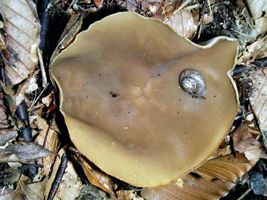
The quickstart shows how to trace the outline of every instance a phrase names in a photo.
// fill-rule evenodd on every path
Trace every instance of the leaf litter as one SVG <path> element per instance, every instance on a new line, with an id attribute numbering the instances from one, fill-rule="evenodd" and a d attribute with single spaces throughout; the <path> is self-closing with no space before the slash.
<path id="1" fill-rule="evenodd" d="M 4 131 L 0 136 L 0 141 L 8 146 L 0 150 L 0 160 L 5 163 L 16 162 L 28 164 L 34 164 L 36 159 L 45 167 L 39 169 L 44 178 L 40 182 L 28 184 L 29 180 L 25 177 L 20 179 L 20 186 L 22 190 L 15 191 L 5 189 L 1 195 L 5 195 L 12 199 L 11 195 L 17 195 L 17 199 L 22 198 L 22 191 L 31 199 L 43 199 L 48 195 L 59 168 L 60 158 L 50 153 L 58 151 L 60 142 L 59 133 L 53 120 L 46 121 L 47 117 L 54 108 L 54 94 L 51 93 L 41 100 L 34 95 L 36 104 L 32 106 L 33 100 L 32 96 L 35 92 L 40 93 L 37 83 L 40 79 L 37 75 L 38 71 L 34 72 L 38 63 L 37 54 L 39 39 L 39 26 L 35 11 L 32 9 L 32 1 L 16 0 L 17 5 L 10 5 L 8 0 L 4 5 L 4 14 L 3 29 L 6 34 L 1 44 L 5 61 L 6 73 L 12 87 L 3 85 L 4 98 L 9 99 L 11 110 L 7 113 L 7 107 L 4 102 L 0 102 L 0 108 L 2 109 L 0 123 L 2 128 L 18 127 L 22 127 L 13 116 L 21 102 L 26 100 L 27 108 L 31 107 L 29 114 L 31 129 L 37 130 L 37 137 L 35 142 L 24 143 L 13 141 L 17 133 L 16 128 Z M 153 189 L 142 189 L 142 195 L 148 199 L 185 199 L 190 197 L 199 198 L 218 199 L 228 194 L 231 189 L 235 187 L 237 182 L 243 178 L 259 159 L 266 158 L 265 149 L 262 145 L 261 139 L 265 136 L 264 128 L 265 122 L 262 118 L 266 115 L 264 104 L 255 104 L 252 95 L 251 102 L 252 107 L 261 128 L 258 132 L 257 127 L 252 128 L 242 123 L 230 136 L 233 141 L 233 149 L 228 141 L 226 147 L 220 148 L 213 158 L 195 171 L 183 177 L 168 185 Z M 161 19 L 169 22 L 172 27 L 190 39 L 194 37 L 200 25 L 201 2 L 185 1 L 179 3 L 170 1 L 116 1 L 129 10 L 136 11 L 143 15 Z M 112 196 L 125 199 L 141 199 L 139 190 L 130 186 L 122 187 L 120 182 L 114 185 L 113 178 L 101 172 L 96 172 L 86 161 L 77 159 L 77 163 L 82 163 L 85 172 L 89 172 L 88 179 Z M 80 181 L 73 165 L 68 161 L 70 168 L 60 181 L 59 187 L 55 195 L 55 199 L 60 198 L 66 199 L 70 197 L 73 199 L 81 195 L 83 185 Z M 237 63 L 248 66 L 259 58 L 266 58 L 266 36 L 262 35 L 250 45 L 246 47 Z M 263 190 L 266 178 L 263 172 L 253 172 L 250 179 L 243 184 L 249 183 L 249 187 L 256 194 L 264 194 Z M 83 12 L 90 9 L 83 7 L 91 2 L 73 3 L 59 0 L 53 9 L 71 9 L 66 13 L 75 13 L 77 8 L 82 8 Z M 78 18 L 73 16 L 74 22 L 70 24 L 63 37 L 68 38 L 65 47 L 82 28 L 82 21 L 74 21 Z M 252 70 L 249 75 L 253 83 L 253 91 L 262 91 L 264 87 L 264 81 L 255 82 L 259 79 Z M 210 20 L 204 19 L 206 25 L 214 20 L 216 3 L 211 1 L 207 10 Z M 93 12 L 100 8 L 104 9 L 114 7 L 116 3 L 100 1 L 95 1 L 97 8 L 92 9 L 88 12 Z M 256 99 L 264 99 L 264 93 L 255 93 Z M 18 16 L 25 13 L 24 18 L 19 21 Z M 18 90 L 12 86 L 19 84 Z M 189 23 L 176 23 L 182 20 Z M 21 30 L 33 30 L 26 33 Z M 1 135 L 5 135 L 6 139 L 1 139 Z M 68 190 L 70 186 L 75 192 Z M 20 14 L 17 9 L 20 4 Z M 257 112 L 257 106 L 262 112 Z M 238 21 L 242 16 L 238 14 Z M 85 15 L 83 20 L 89 19 Z M 260 75 L 264 80 L 264 73 Z M 180 12 L 175 12 L 181 7 Z M 62 156 L 62 150 L 58 155 Z M 96 177 L 95 172 L 100 173 Z M 201 196 L 204 191 L 205 196 Z M 11 19 L 10 15 L 15 16 Z"/>
<path id="2" fill-rule="evenodd" d="M 13 85 L 15 85 L 21 82 L 27 78 L 33 72 L 37 65 L 38 61 L 37 54 L 37 50 L 39 43 L 39 24 L 35 14 L 27 0 L 13 0 L 11 1 L 3 1 L 3 8 L 4 12 L 1 14 L 4 18 L 4 23 L 3 32 L 4 30 L 6 48 L 3 52 L 4 58 L 10 62 L 5 64 L 6 75 Z M 8 64 L 12 62 L 12 65 Z"/>
<path id="3" fill-rule="evenodd" d="M 20 143 L 19 143 L 7 146 L 5 149 L 0 149 L 0 153 L 6 157 L 11 157 L 15 156 L 19 158 L 27 161 L 32 161 L 41 158 L 43 158 L 51 154 L 51 152 L 43 147 L 43 146 L 36 144 L 38 143 L 31 142 L 33 143 L 27 142 L 28 143 L 22 142 Z M 4 162 L 9 162 L 8 160 L 4 160 Z M 0 162 L 3 162 L 2 159 Z M 13 161 L 14 163 L 14 160 Z"/>

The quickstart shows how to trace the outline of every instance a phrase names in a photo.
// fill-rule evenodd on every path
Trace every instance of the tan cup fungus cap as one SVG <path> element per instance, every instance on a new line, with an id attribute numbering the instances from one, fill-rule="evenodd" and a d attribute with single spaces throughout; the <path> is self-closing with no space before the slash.
<path id="1" fill-rule="evenodd" d="M 52 75 L 60 90 L 60 108 L 64 116 L 72 142 L 81 153 L 105 172 L 124 181 L 136 186 L 153 187 L 166 184 L 196 168 L 208 159 L 217 148 L 228 132 L 237 110 L 238 106 L 237 94 L 231 78 L 228 74 L 235 64 L 238 42 L 224 37 L 217 38 L 205 46 L 199 46 L 178 35 L 167 25 L 156 19 L 148 19 L 131 12 L 113 14 L 93 24 L 85 31 L 78 35 L 74 42 L 55 59 L 51 66 Z M 204 97 L 194 98 L 187 92 L 182 89 L 179 81 L 180 73 L 186 69 L 196 70 L 204 76 L 206 84 Z"/>

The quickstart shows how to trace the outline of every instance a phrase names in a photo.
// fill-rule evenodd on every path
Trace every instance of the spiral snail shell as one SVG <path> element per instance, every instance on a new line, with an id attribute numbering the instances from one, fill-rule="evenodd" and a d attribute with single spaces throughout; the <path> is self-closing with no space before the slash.
<path id="1" fill-rule="evenodd" d="M 199 98 L 203 98 L 205 99 L 204 95 L 206 90 L 206 82 L 205 78 L 201 73 L 196 70 L 192 69 L 186 69 L 182 71 L 179 78 L 179 83 L 182 89 L 190 94 L 194 97 Z"/>

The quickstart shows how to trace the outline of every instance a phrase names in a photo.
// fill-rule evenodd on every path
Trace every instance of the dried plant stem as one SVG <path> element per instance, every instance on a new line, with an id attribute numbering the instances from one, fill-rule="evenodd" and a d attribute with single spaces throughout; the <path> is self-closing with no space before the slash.
<path id="1" fill-rule="evenodd" d="M 173 14 L 174 14 L 174 15 L 180 11 L 189 4 L 192 0 L 187 0 L 183 3 L 182 4 Z"/>
<path id="2" fill-rule="evenodd" d="M 48 83 L 46 73 L 45 67 L 44 65 L 42 53 L 40 49 L 39 50 L 39 47 L 37 51 L 40 65 L 41 72 L 42 78 L 42 85 L 45 89 L 47 87 Z"/>
<path id="3" fill-rule="evenodd" d="M 199 39 L 201 34 L 203 24 L 205 12 L 207 4 L 207 0 L 205 0 L 204 3 L 203 9 L 202 12 L 201 21 L 199 29 L 198 36 L 197 38 Z"/>
<path id="4" fill-rule="evenodd" d="M 252 189 L 249 188 L 249 189 L 245 191 L 246 192 L 242 194 L 237 200 L 242 200 Z"/>
<path id="5" fill-rule="evenodd" d="M 43 93 L 49 85 L 49 82 L 46 86 L 41 92 L 38 96 L 34 101 L 28 110 L 28 112 L 31 111 L 32 108 L 39 99 Z"/>

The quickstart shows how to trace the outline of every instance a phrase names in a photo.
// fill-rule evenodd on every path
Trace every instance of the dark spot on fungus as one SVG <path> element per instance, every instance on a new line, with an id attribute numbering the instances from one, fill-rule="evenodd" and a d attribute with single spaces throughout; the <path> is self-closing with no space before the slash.
<path id="1" fill-rule="evenodd" d="M 114 92 L 110 91 L 111 96 L 114 98 L 119 96 L 121 95 Z"/>

